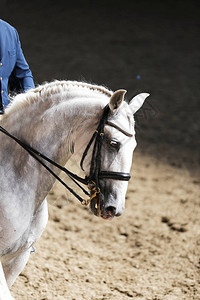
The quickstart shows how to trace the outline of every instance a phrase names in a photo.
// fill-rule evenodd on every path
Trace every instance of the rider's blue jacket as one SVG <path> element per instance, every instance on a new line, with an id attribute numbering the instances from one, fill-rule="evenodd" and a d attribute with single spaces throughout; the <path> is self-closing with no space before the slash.
<path id="1" fill-rule="evenodd" d="M 9 104 L 8 89 L 8 85 L 11 92 L 12 90 L 21 91 L 25 91 L 31 88 L 35 88 L 32 73 L 26 61 L 22 51 L 20 42 L 18 34 L 15 28 L 10 25 L 6 22 L 0 19 L 0 70 L 1 92 L 2 102 L 5 108 Z"/>

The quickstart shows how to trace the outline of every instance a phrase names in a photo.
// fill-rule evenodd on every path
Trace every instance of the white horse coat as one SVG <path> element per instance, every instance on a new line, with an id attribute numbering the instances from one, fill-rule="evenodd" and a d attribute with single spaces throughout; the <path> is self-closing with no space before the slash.
<path id="1" fill-rule="evenodd" d="M 142 105 L 148 94 L 141 94 L 137 96 L 128 104 L 124 100 L 125 90 L 120 90 L 114 93 L 103 87 L 80 82 L 56 81 L 38 87 L 23 94 L 17 95 L 12 103 L 6 110 L 6 114 L 0 118 L 0 125 L 12 134 L 63 166 L 74 155 L 79 162 L 85 148 L 97 126 L 102 114 L 103 109 L 109 102 L 110 110 L 109 120 L 116 124 L 116 128 L 106 125 L 104 142 L 102 150 L 102 170 L 122 172 L 130 172 L 133 151 L 136 146 L 133 115 Z M 1 180 L 0 187 L 0 300 L 12 299 L 9 289 L 28 261 L 32 245 L 39 239 L 46 225 L 48 218 L 46 196 L 55 182 L 55 178 L 51 175 L 22 148 L 14 141 L 0 132 L 0 176 Z M 103 205 L 101 211 L 101 217 L 107 218 L 121 215 L 124 209 L 127 186 L 127 182 L 110 179 L 101 179 L 101 194 Z M 85 174 L 89 174 L 92 149 L 85 160 L 83 166 Z M 133 136 L 129 137 L 117 128 L 121 128 Z M 58 174 L 59 170 L 53 169 Z M 115 209 L 108 211 L 110 207 Z"/>

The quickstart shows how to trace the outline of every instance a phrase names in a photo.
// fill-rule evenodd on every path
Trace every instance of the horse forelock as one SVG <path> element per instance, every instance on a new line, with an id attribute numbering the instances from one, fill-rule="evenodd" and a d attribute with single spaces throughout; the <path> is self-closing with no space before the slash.
<path id="1" fill-rule="evenodd" d="M 102 86 L 91 84 L 85 82 L 71 81 L 64 81 L 66 80 L 60 81 L 56 80 L 54 81 L 49 83 L 45 83 L 36 87 L 35 89 L 31 89 L 24 93 L 16 95 L 15 97 L 11 98 L 11 102 L 6 109 L 6 113 L 5 114 L 1 119 L 5 118 L 11 114 L 12 114 L 22 109 L 39 101 L 43 101 L 53 95 L 66 92 L 67 91 L 73 90 L 79 92 L 82 90 L 95 93 L 101 94 L 110 97 L 112 96 L 113 92 Z"/>

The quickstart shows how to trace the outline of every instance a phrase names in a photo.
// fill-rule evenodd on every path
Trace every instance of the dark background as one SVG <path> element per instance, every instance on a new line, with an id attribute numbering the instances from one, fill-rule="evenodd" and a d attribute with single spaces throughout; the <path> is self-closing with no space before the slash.
<path id="1" fill-rule="evenodd" d="M 178 167 L 184 167 L 195 173 L 198 169 L 200 145 L 199 141 L 200 131 L 200 93 L 199 89 L 200 77 L 200 20 L 200 10 L 199 1 L 153 1 L 149 0 L 131 1 L 124 0 L 85 1 L 42 1 L 3 0 L 1 7 L 1 17 L 15 27 L 18 31 L 25 56 L 30 66 L 37 84 L 56 79 L 83 80 L 94 83 L 105 85 L 113 90 L 123 88 L 128 90 L 127 97 L 129 99 L 139 92 L 149 92 L 151 95 L 141 111 L 136 114 L 138 146 L 137 150 L 162 160 Z"/>

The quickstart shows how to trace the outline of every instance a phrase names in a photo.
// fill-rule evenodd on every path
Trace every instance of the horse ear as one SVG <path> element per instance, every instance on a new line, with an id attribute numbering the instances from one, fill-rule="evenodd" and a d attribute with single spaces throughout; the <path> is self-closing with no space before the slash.
<path id="1" fill-rule="evenodd" d="M 129 106 L 130 108 L 134 115 L 137 111 L 138 110 L 139 110 L 143 104 L 145 100 L 150 94 L 146 93 L 142 93 L 137 95 L 130 101 Z"/>
<path id="2" fill-rule="evenodd" d="M 110 99 L 109 106 L 111 111 L 113 112 L 118 109 L 124 99 L 124 96 L 127 91 L 125 90 L 120 89 L 120 90 L 115 91 L 111 97 Z"/>

